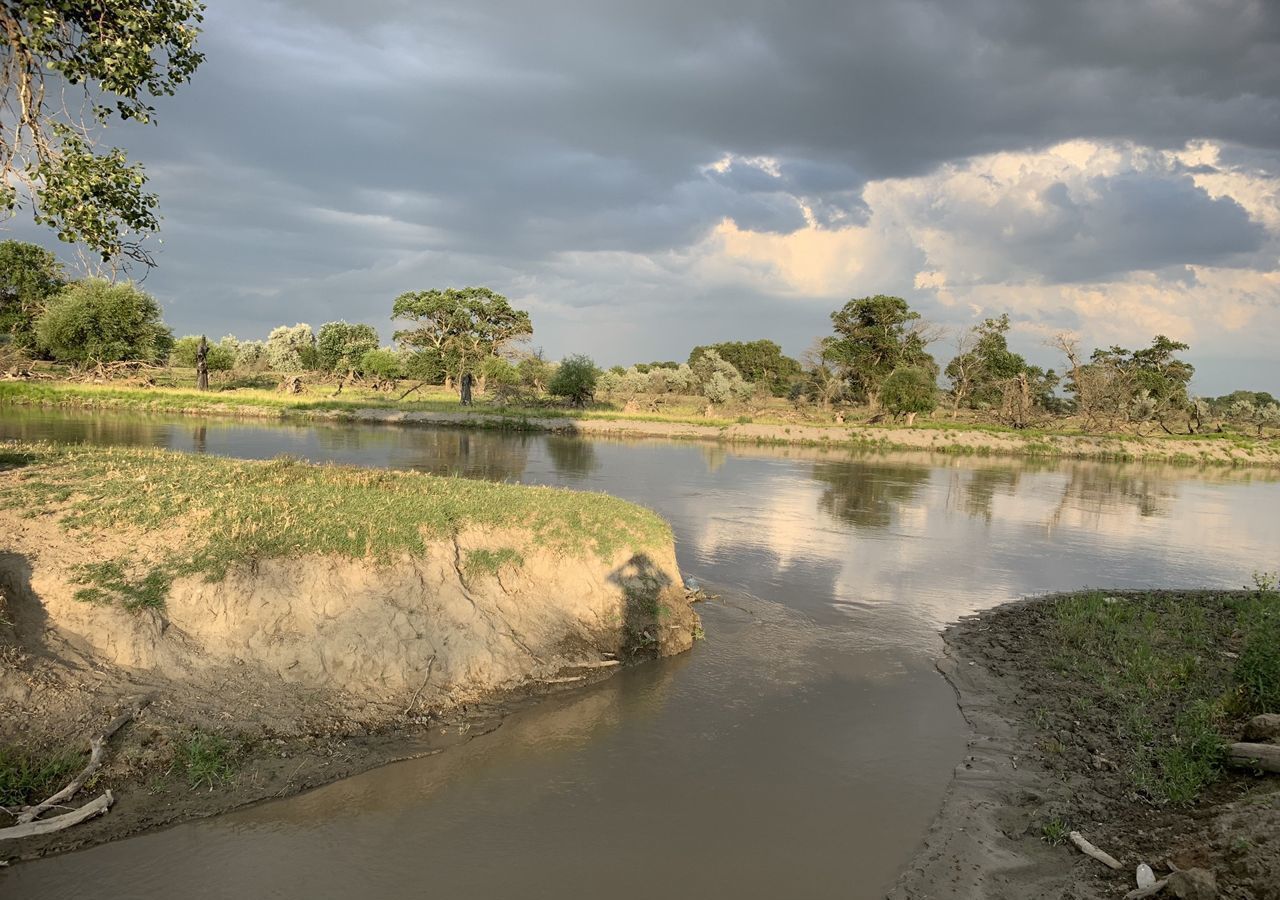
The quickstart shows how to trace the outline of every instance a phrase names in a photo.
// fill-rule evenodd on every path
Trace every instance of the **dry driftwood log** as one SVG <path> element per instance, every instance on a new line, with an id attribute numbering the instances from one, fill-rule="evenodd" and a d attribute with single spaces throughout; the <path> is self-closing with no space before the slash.
<path id="1" fill-rule="evenodd" d="M 1093 858 L 1115 870 L 1119 870 L 1124 867 L 1113 857 L 1098 848 L 1087 840 L 1077 831 L 1072 831 L 1069 835 L 1070 840 L 1081 852 Z"/>
<path id="2" fill-rule="evenodd" d="M 99 797 L 82 807 L 62 815 L 42 820 L 28 822 L 0 830 L 0 841 L 16 839 L 55 832 L 77 824 L 105 812 L 112 805 L 114 798 L 111 791 L 107 790 Z"/>
<path id="3" fill-rule="evenodd" d="M 101 766 L 106 744 L 117 731 L 140 713 L 151 700 L 143 699 L 113 719 L 102 732 L 90 740 L 90 759 L 86 767 L 61 790 L 39 804 L 24 808 L 17 817 L 18 826 L 33 822 L 45 812 L 71 799 Z"/>
<path id="4" fill-rule="evenodd" d="M 1228 757 L 1231 764 L 1238 766 L 1258 769 L 1269 772 L 1280 773 L 1280 745 L 1255 743 L 1245 743 L 1241 742 L 1228 745 Z"/>

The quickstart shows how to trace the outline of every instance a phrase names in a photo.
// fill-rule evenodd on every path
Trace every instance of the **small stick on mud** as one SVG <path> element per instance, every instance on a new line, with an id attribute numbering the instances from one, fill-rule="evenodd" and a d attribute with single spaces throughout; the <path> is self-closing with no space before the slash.
<path id="1" fill-rule="evenodd" d="M 111 791 L 107 790 L 99 797 L 82 807 L 69 813 L 43 820 L 28 822 L 0 830 L 0 841 L 16 839 L 55 832 L 72 826 L 105 812 L 115 802 Z"/>
<path id="2" fill-rule="evenodd" d="M 100 734 L 90 740 L 90 760 L 84 769 L 62 789 L 38 805 L 25 808 L 17 817 L 17 824 L 21 825 L 32 822 L 45 812 L 72 798 L 101 766 L 107 743 L 114 734 L 141 712 L 144 707 L 150 703 L 150 698 L 144 698 L 135 703 L 130 709 L 114 718 Z"/>
<path id="3" fill-rule="evenodd" d="M 1098 848 L 1087 840 L 1077 831 L 1072 831 L 1069 835 L 1070 840 L 1081 852 L 1093 858 L 1115 870 L 1119 870 L 1124 867 L 1113 857 Z"/>
<path id="4" fill-rule="evenodd" d="M 422 683 L 415 692 L 409 704 L 402 715 L 408 716 L 412 711 L 417 702 L 422 691 L 430 679 L 436 658 L 435 654 L 432 654 L 428 664 L 427 671 Z"/>

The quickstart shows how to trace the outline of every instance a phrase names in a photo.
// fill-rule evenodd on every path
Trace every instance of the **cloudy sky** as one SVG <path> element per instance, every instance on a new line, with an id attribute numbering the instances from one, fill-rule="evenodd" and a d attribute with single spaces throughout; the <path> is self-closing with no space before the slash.
<path id="1" fill-rule="evenodd" d="M 605 364 L 683 357 L 696 342 L 772 337 L 795 355 L 829 328 L 828 314 L 852 296 L 901 294 L 933 321 L 956 329 L 1007 310 L 1015 323 L 1014 346 L 1044 363 L 1055 362 L 1042 341 L 1055 330 L 1074 329 L 1089 344 L 1138 345 L 1160 332 L 1192 344 L 1199 392 L 1216 393 L 1247 385 L 1280 392 L 1280 5 L 1272 0 L 599 0 L 432 0 L 210 0 L 202 47 L 208 60 L 178 96 L 162 104 L 158 128 L 123 126 L 108 133 L 147 166 L 164 214 L 160 267 L 146 279 L 176 331 L 261 337 L 279 322 L 369 321 L 389 339 L 391 299 L 402 290 L 484 283 L 532 313 L 536 341 L 552 357 L 583 351 Z"/>

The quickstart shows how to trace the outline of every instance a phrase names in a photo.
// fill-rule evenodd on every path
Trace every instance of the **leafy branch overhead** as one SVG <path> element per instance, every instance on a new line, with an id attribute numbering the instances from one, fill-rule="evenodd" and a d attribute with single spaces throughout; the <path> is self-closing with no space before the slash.
<path id="1" fill-rule="evenodd" d="M 113 121 L 154 122 L 153 98 L 174 94 L 205 58 L 195 48 L 204 6 L 195 0 L 7 0 L 0 4 L 0 118 L 0 205 L 10 213 L 29 203 L 36 221 L 56 230 L 61 241 L 84 244 L 108 262 L 122 258 L 152 266 L 153 260 L 141 242 L 158 228 L 155 195 L 146 190 L 147 178 L 140 164 L 131 164 L 122 149 L 97 147 L 98 134 Z"/>

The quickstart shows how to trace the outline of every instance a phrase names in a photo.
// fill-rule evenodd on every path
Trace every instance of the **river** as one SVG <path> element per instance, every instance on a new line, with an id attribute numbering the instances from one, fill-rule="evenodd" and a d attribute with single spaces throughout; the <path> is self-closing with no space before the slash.
<path id="1" fill-rule="evenodd" d="M 0 874 L 3 898 L 449 897 L 612 898 L 701 895 L 740 898 L 868 898 L 882 896 L 918 847 L 964 749 L 966 731 L 948 684 L 932 668 L 945 622 L 1025 594 L 1085 587 L 1243 586 L 1256 569 L 1276 568 L 1280 538 L 1280 480 L 1268 471 L 726 446 L 687 442 L 603 440 L 453 429 L 271 424 L 0 408 L 0 437 L 136 445 L 254 458 L 287 454 L 308 459 L 603 491 L 645 504 L 673 523 L 681 569 L 720 597 L 699 607 L 708 637 L 688 655 L 624 671 L 606 682 L 515 713 L 497 730 L 438 757 L 394 764 L 304 794 L 67 855 L 15 866 Z"/>

